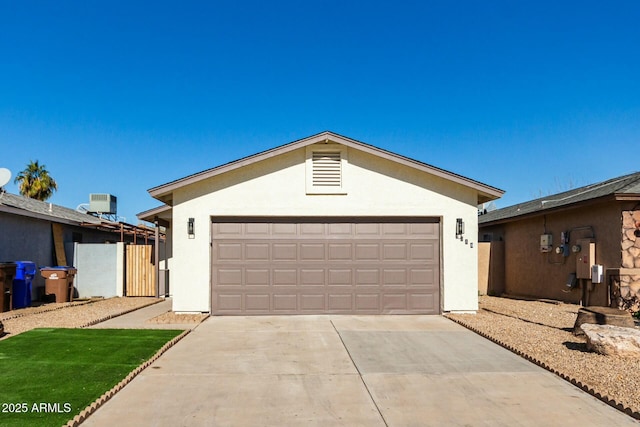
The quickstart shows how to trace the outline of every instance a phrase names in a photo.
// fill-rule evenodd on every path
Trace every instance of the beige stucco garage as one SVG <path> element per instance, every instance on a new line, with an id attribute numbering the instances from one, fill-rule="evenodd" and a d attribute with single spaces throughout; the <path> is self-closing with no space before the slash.
<path id="1" fill-rule="evenodd" d="M 150 189 L 148 193 L 168 206 L 150 211 L 144 219 L 153 220 L 154 213 L 170 220 L 170 257 L 167 261 L 175 311 L 210 312 L 214 315 L 361 313 L 437 314 L 446 311 L 473 311 L 477 309 L 477 204 L 500 198 L 504 191 L 470 179 L 328 131 L 303 139 Z"/>

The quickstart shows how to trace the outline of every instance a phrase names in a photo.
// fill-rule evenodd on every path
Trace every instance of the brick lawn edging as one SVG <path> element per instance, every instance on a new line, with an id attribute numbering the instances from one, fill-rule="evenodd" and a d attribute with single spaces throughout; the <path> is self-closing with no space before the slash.
<path id="1" fill-rule="evenodd" d="M 122 380 L 111 389 L 105 393 L 89 405 L 65 425 L 62 427 L 77 427 L 109 400 L 118 392 L 133 380 L 140 373 L 154 362 L 170 348 L 192 331 L 190 330 L 184 330 L 182 333 L 167 343 L 156 352 L 151 358 L 140 365 L 130 373 Z"/>
<path id="2" fill-rule="evenodd" d="M 636 419 L 640 420 L 640 411 L 636 408 L 627 407 L 606 395 L 599 392 L 578 380 L 563 373 L 555 369 L 543 362 L 525 353 L 474 327 L 459 319 L 455 319 L 445 315 L 446 318 L 493 342 L 523 358 L 553 373 L 577 387 L 612 407 Z"/>

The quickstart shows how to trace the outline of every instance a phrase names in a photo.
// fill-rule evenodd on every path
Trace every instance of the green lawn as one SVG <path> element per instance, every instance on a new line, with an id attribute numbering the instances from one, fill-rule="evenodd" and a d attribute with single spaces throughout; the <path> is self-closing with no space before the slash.
<path id="1" fill-rule="evenodd" d="M 0 426 L 61 426 L 71 419 L 87 406 L 118 383 L 133 370 L 156 353 L 162 346 L 182 332 L 175 330 L 79 329 L 35 329 L 0 342 Z"/>

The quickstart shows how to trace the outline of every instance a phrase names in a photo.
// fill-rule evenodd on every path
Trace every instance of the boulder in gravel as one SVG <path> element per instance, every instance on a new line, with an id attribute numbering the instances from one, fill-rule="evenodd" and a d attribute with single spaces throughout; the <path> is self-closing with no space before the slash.
<path id="1" fill-rule="evenodd" d="M 587 348 L 592 351 L 605 355 L 627 357 L 636 357 L 640 356 L 640 330 L 635 328 L 630 328 L 607 325 L 600 325 L 585 323 L 580 326 L 586 335 L 587 343 Z"/>

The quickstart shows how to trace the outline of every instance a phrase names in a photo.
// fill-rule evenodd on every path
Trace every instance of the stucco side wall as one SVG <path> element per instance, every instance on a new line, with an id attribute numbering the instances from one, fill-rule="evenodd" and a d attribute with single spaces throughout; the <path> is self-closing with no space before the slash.
<path id="1" fill-rule="evenodd" d="M 469 188 L 354 149 L 348 149 L 348 161 L 343 172 L 345 195 L 307 195 L 305 183 L 305 149 L 299 149 L 286 154 L 241 168 L 175 191 L 173 213 L 173 257 L 170 272 L 175 311 L 210 311 L 210 225 L 212 217 L 225 216 L 429 216 L 442 218 L 442 277 L 444 288 L 442 293 L 443 309 L 447 311 L 472 311 L 477 309 L 477 228 L 476 191 Z M 455 218 L 464 218 L 466 243 L 455 238 Z M 195 219 L 195 237 L 190 240 L 187 235 L 187 218 Z"/>
<path id="2" fill-rule="evenodd" d="M 502 235 L 505 246 L 505 290 L 507 294 L 551 299 L 574 303 L 580 303 L 583 291 L 579 288 L 569 290 L 565 285 L 569 274 L 576 272 L 576 254 L 572 253 L 567 257 L 555 253 L 555 248 L 560 245 L 560 232 L 570 231 L 570 246 L 576 245 L 577 239 L 595 236 L 596 248 L 596 258 L 595 263 L 604 265 L 605 269 L 620 266 L 620 241 L 621 219 L 620 205 L 614 202 L 583 207 L 511 222 L 498 227 L 482 227 L 480 233 L 493 232 L 495 238 Z M 589 300 L 590 305 L 608 305 L 608 289 L 605 283 L 595 284 Z M 550 253 L 540 253 L 540 235 L 546 232 L 552 234 L 554 250 Z"/>

